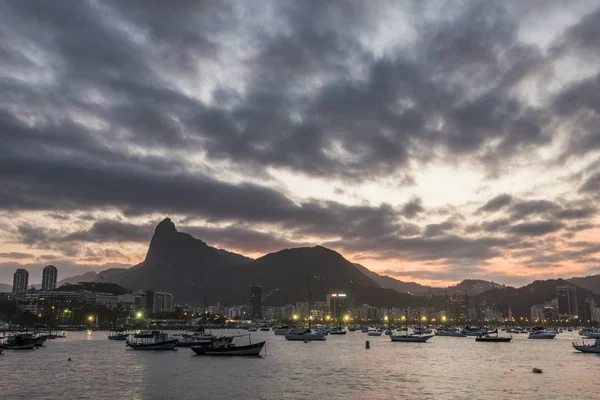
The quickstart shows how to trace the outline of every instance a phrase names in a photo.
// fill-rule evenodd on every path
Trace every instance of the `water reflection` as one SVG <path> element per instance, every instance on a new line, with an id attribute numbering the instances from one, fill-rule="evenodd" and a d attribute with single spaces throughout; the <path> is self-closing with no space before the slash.
<path id="1" fill-rule="evenodd" d="M 497 399 L 501 398 L 522 399 L 537 397 L 596 399 L 600 386 L 596 373 L 600 366 L 600 356 L 575 353 L 570 347 L 572 337 L 567 335 L 553 341 L 533 341 L 518 337 L 511 343 L 477 343 L 471 338 L 436 337 L 426 344 L 408 343 L 391 343 L 386 336 L 370 338 L 371 348 L 366 351 L 364 334 L 357 332 L 342 336 L 330 336 L 326 342 L 290 342 L 269 332 L 255 332 L 253 340 L 267 339 L 267 357 L 260 359 L 198 357 L 190 349 L 164 352 L 141 352 L 126 349 L 123 342 L 108 341 L 104 332 L 69 333 L 68 338 L 49 341 L 46 348 L 28 352 L 6 352 L 0 358 L 2 398 L 11 399 L 186 399 L 190 398 L 227 399 L 236 397 L 270 399 L 326 398 L 419 399 Z M 532 367 L 543 368 L 544 374 L 531 374 Z"/>

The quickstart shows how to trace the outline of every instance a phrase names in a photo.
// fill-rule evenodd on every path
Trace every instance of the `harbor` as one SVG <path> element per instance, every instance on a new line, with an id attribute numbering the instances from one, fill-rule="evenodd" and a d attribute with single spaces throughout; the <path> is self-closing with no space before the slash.
<path id="1" fill-rule="evenodd" d="M 460 399 L 464 398 L 491 399 L 530 399 L 533 392 L 539 397 L 558 398 L 596 399 L 600 386 L 596 372 L 600 366 L 600 356 L 577 352 L 572 346 L 573 340 L 581 340 L 577 332 L 561 332 L 552 340 L 529 340 L 527 334 L 514 334 L 511 343 L 479 343 L 472 337 L 434 337 L 425 343 L 404 344 L 392 342 L 387 335 L 372 337 L 359 330 L 350 331 L 345 335 L 327 335 L 326 341 L 290 341 L 272 331 L 212 330 L 212 335 L 233 337 L 233 343 L 240 346 L 266 341 L 260 357 L 231 357 L 199 356 L 189 348 L 181 347 L 168 351 L 137 351 L 129 349 L 123 341 L 109 340 L 107 331 L 68 332 L 65 338 L 49 340 L 44 346 L 31 351 L 19 352 L 6 350 L 0 357 L 1 381 L 13 383 L 3 386 L 3 399 L 64 399 L 66 393 L 72 398 L 112 399 L 116 398 L 141 399 L 147 398 L 182 399 L 202 395 L 197 398 L 227 399 L 236 397 L 278 399 L 305 397 L 358 399 L 367 395 L 374 399 Z M 169 332 L 169 336 L 181 339 L 184 332 Z M 539 368 L 543 374 L 532 374 L 532 368 Z M 365 348 L 368 339 L 370 346 Z"/>

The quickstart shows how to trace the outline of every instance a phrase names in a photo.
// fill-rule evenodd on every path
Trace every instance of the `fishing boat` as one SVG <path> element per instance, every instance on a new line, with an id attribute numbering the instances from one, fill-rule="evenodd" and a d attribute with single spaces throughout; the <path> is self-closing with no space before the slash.
<path id="1" fill-rule="evenodd" d="M 108 338 L 109 340 L 124 341 L 128 339 L 129 335 L 126 331 L 125 333 L 121 328 L 121 330 L 114 332 L 109 332 Z"/>
<path id="2" fill-rule="evenodd" d="M 406 314 L 405 322 L 406 320 L 405 330 L 406 334 L 396 335 L 392 334 L 390 337 L 392 342 L 398 342 L 419 343 L 424 343 L 428 340 L 434 336 L 432 335 L 424 335 L 420 334 L 418 335 L 414 334 L 409 334 L 408 325 L 408 309 L 406 309 Z"/>
<path id="3" fill-rule="evenodd" d="M 36 347 L 42 347 L 46 341 L 47 340 L 45 336 L 41 336 L 37 335 L 39 336 L 34 336 L 35 346 Z"/>
<path id="4" fill-rule="evenodd" d="M 126 342 L 127 346 L 135 350 L 173 350 L 178 343 L 178 339 L 172 339 L 167 334 L 156 331 L 150 332 L 143 332 L 132 334 Z"/>
<path id="5" fill-rule="evenodd" d="M 573 348 L 574 348 L 579 351 L 585 353 L 593 353 L 600 354 L 600 338 L 596 338 L 593 344 L 587 344 L 583 343 L 579 344 L 575 342 L 573 342 Z"/>
<path id="6" fill-rule="evenodd" d="M 346 329 L 343 328 L 339 326 L 337 327 L 333 327 L 329 332 L 329 334 L 334 335 L 344 335 L 347 333 Z"/>
<path id="7" fill-rule="evenodd" d="M 35 340 L 32 334 L 16 334 L 8 337 L 4 345 L 4 349 L 9 350 L 31 350 L 35 348 Z"/>
<path id="8" fill-rule="evenodd" d="M 212 340 L 210 346 L 194 346 L 190 348 L 198 355 L 227 356 L 259 356 L 266 342 L 264 341 L 252 344 L 241 346 L 239 346 L 229 341 L 217 338 Z"/>
<path id="9" fill-rule="evenodd" d="M 232 336 L 223 336 L 217 337 L 212 335 L 208 336 L 204 335 L 205 336 L 196 336 L 186 337 L 177 343 L 176 347 L 198 347 L 196 346 L 204 347 L 210 347 L 213 340 L 218 340 L 230 343 L 234 340 Z"/>
<path id="10" fill-rule="evenodd" d="M 382 334 L 382 332 L 381 331 L 371 330 L 368 333 L 367 331 L 367 336 L 381 336 Z"/>

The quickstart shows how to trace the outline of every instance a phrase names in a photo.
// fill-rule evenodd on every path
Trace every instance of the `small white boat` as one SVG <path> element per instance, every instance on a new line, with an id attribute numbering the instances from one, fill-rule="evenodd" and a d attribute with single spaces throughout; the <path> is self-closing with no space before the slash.
<path id="1" fill-rule="evenodd" d="M 369 331 L 368 333 L 367 331 L 367 336 L 381 336 L 382 334 L 382 332 L 380 331 Z"/>
<path id="2" fill-rule="evenodd" d="M 579 344 L 575 342 L 573 342 L 573 346 L 575 349 L 584 353 L 593 353 L 600 354 L 600 338 L 597 338 L 593 344 L 584 344 L 586 343 Z"/>
<path id="3" fill-rule="evenodd" d="M 329 334 L 334 335 L 344 335 L 347 333 L 346 329 L 345 329 L 341 327 L 334 327 L 330 330 Z"/>

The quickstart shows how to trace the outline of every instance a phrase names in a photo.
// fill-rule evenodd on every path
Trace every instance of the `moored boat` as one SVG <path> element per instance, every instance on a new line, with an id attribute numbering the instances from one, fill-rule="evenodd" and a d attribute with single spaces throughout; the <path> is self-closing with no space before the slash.
<path id="1" fill-rule="evenodd" d="M 210 346 L 194 346 L 190 348 L 198 355 L 227 356 L 259 356 L 266 342 L 264 341 L 248 345 L 239 346 L 231 342 L 226 341 L 224 340 L 216 339 L 212 341 Z"/>
<path id="2" fill-rule="evenodd" d="M 341 327 L 333 327 L 329 332 L 329 334 L 334 335 L 344 335 L 347 333 L 346 329 L 345 329 Z"/>
<path id="3" fill-rule="evenodd" d="M 451 327 L 442 327 L 435 330 L 435 336 L 460 337 L 467 337 L 467 335 L 460 332 L 461 331 L 457 328 Z"/>
<path id="4" fill-rule="evenodd" d="M 536 327 L 538 328 L 533 328 L 533 331 L 529 334 L 528 338 L 531 339 L 545 339 L 550 340 L 555 338 L 557 334 L 548 331 L 546 330 L 542 327 Z"/>
<path id="5" fill-rule="evenodd" d="M 323 333 L 314 332 L 309 328 L 300 328 L 293 330 L 289 333 L 285 335 L 285 340 L 296 341 L 325 341 L 327 336 Z"/>
<path id="6" fill-rule="evenodd" d="M 170 338 L 167 334 L 156 331 L 150 332 L 143 332 L 130 335 L 130 339 L 125 342 L 127 346 L 135 350 L 174 350 L 179 340 Z"/>
<path id="7" fill-rule="evenodd" d="M 600 338 L 596 338 L 593 344 L 584 344 L 586 343 L 579 344 L 575 342 L 573 342 L 573 348 L 574 348 L 579 351 L 585 353 L 591 353 L 600 354 Z"/>
<path id="8" fill-rule="evenodd" d="M 35 348 L 35 340 L 32 334 L 16 334 L 8 337 L 6 342 L 4 345 L 4 349 L 9 350 L 31 350 Z"/>
<path id="9" fill-rule="evenodd" d="M 125 333 L 121 328 L 121 330 L 114 332 L 109 332 L 108 339 L 110 340 L 123 341 L 128 339 L 129 335 L 126 331 Z"/>

